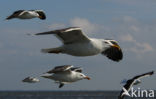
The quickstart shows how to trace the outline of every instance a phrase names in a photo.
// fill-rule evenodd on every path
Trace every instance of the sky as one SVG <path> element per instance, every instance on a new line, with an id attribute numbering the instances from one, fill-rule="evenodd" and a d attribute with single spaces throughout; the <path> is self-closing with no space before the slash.
<path id="1" fill-rule="evenodd" d="M 0 13 L 0 67 L 0 90 L 69 90 L 120 90 L 123 86 L 119 83 L 125 78 L 129 79 L 136 75 L 148 72 L 153 70 L 156 71 L 156 67 L 155 63 L 156 59 L 156 38 L 156 15 L 155 11 L 156 7 L 156 0 L 75 0 L 7 0 L 0 0 Z M 52 35 L 42 36 L 29 36 L 26 34 L 34 34 L 40 32 L 48 31 L 63 28 L 70 27 L 73 26 L 81 27 L 83 32 L 84 32 L 90 37 L 103 39 L 108 38 L 114 39 L 118 42 L 121 47 L 123 51 L 123 59 L 119 62 L 115 62 L 108 59 L 104 56 L 99 54 L 99 55 L 84 57 L 77 57 L 64 54 L 46 54 L 39 52 L 43 48 L 51 48 L 59 46 L 62 44 L 56 37 Z M 40 78 L 39 76 L 56 66 L 70 64 L 75 66 L 79 66 L 83 68 L 83 72 L 91 78 L 91 81 L 83 80 L 69 85 L 65 85 L 62 89 L 59 89 L 57 84 L 56 84 L 51 80 Z M 7 21 L 4 19 L 15 11 L 21 9 L 27 10 L 36 9 L 42 9 L 46 13 L 47 19 L 45 20 L 36 19 L 24 20 L 14 19 Z M 156 89 L 156 74 L 152 76 L 142 79 L 142 83 L 135 87 L 139 87 L 143 89 Z M 23 83 L 20 81 L 29 76 L 38 77 L 41 82 L 33 84 Z"/>

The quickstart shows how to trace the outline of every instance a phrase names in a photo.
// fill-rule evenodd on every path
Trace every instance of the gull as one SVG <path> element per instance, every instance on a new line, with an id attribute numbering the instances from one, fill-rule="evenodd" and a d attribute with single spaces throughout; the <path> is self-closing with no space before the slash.
<path id="1" fill-rule="evenodd" d="M 39 82 L 39 79 L 34 77 L 26 77 L 26 78 L 22 80 L 22 82 L 33 83 Z"/>
<path id="2" fill-rule="evenodd" d="M 67 84 L 75 82 L 83 79 L 87 79 L 90 80 L 90 78 L 82 73 L 82 69 L 79 67 L 74 67 L 71 65 L 65 65 L 61 66 L 57 66 L 53 69 L 47 72 L 40 76 L 46 78 L 53 80 L 57 83 L 59 83 L 59 88 L 63 87 L 65 83 L 66 84 Z"/>
<path id="3" fill-rule="evenodd" d="M 131 88 L 134 84 L 134 82 L 135 84 L 138 79 L 140 80 L 142 78 L 153 75 L 154 73 L 154 71 L 153 71 L 139 75 L 136 76 L 131 79 L 129 79 L 123 87 L 122 91 L 120 92 L 119 99 L 123 99 L 125 95 L 129 95 L 126 93 L 129 92 Z"/>
<path id="4" fill-rule="evenodd" d="M 81 28 L 77 27 L 70 27 L 68 28 L 67 28 L 51 31 L 39 33 L 34 34 L 37 35 L 42 35 L 53 34 L 61 40 L 63 44 L 62 46 L 55 48 L 42 49 L 41 51 L 45 53 L 56 53 L 54 54 L 63 53 L 68 54 L 74 56 L 91 56 L 96 55 L 101 53 L 102 54 L 106 56 L 110 59 L 114 61 L 119 61 L 123 58 L 123 54 L 121 49 L 117 42 L 117 41 L 110 39 L 104 39 L 90 38 L 81 31 Z"/>
<path id="5" fill-rule="evenodd" d="M 15 18 L 22 19 L 26 19 L 39 18 L 42 20 L 45 20 L 46 18 L 46 16 L 44 12 L 42 11 L 44 10 L 18 10 L 14 12 L 13 13 L 13 14 L 7 17 L 6 20 L 9 20 Z"/>

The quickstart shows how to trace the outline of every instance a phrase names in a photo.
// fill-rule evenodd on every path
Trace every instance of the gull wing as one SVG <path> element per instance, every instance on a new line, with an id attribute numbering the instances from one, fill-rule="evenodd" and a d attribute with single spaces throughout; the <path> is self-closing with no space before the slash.
<path id="1" fill-rule="evenodd" d="M 150 76 L 154 74 L 154 71 L 150 71 L 152 72 L 148 72 L 140 75 L 135 76 L 133 79 L 140 79 L 145 77 Z"/>
<path id="2" fill-rule="evenodd" d="M 109 58 L 110 59 L 114 61 L 118 61 L 117 62 L 121 60 L 122 60 L 123 56 L 123 54 L 122 50 L 115 47 L 112 47 L 111 45 L 111 47 L 102 52 L 102 54 Z"/>
<path id="3" fill-rule="evenodd" d="M 6 20 L 8 20 L 14 18 L 18 16 L 23 12 L 26 10 L 18 10 L 14 12 L 13 13 L 13 14 L 7 17 Z"/>
<path id="4" fill-rule="evenodd" d="M 62 29 L 46 32 L 34 34 L 37 35 L 44 35 L 51 34 L 55 34 L 56 36 L 57 37 L 65 44 L 75 43 L 80 42 L 86 42 L 90 41 L 88 37 L 83 33 L 79 27 L 71 27 L 63 29 Z"/>
<path id="5" fill-rule="evenodd" d="M 68 71 L 72 71 L 70 69 L 74 66 L 71 65 L 65 65 L 61 66 L 57 66 L 53 69 L 45 73 L 56 73 Z"/>
<path id="6" fill-rule="evenodd" d="M 82 72 L 82 68 L 80 67 L 75 67 L 71 68 L 71 71 L 80 72 L 81 73 Z"/>

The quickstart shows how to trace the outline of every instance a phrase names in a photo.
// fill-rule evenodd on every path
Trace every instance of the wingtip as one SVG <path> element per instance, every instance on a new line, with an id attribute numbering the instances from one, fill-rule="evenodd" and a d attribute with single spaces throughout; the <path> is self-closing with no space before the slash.
<path id="1" fill-rule="evenodd" d="M 151 75 L 155 74 L 154 73 L 154 71 L 151 71 Z"/>

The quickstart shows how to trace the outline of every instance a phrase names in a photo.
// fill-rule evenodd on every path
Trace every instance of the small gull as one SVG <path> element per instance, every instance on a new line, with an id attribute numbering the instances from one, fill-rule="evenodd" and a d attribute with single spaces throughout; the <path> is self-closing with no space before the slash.
<path id="1" fill-rule="evenodd" d="M 74 67 L 71 65 L 65 65 L 61 66 L 57 66 L 53 69 L 47 72 L 40 76 L 42 77 L 54 80 L 56 83 L 59 83 L 59 88 L 63 87 L 65 83 L 66 84 L 67 84 L 75 82 L 83 79 L 87 79 L 90 80 L 90 78 L 82 73 L 82 69 L 79 67 Z"/>

